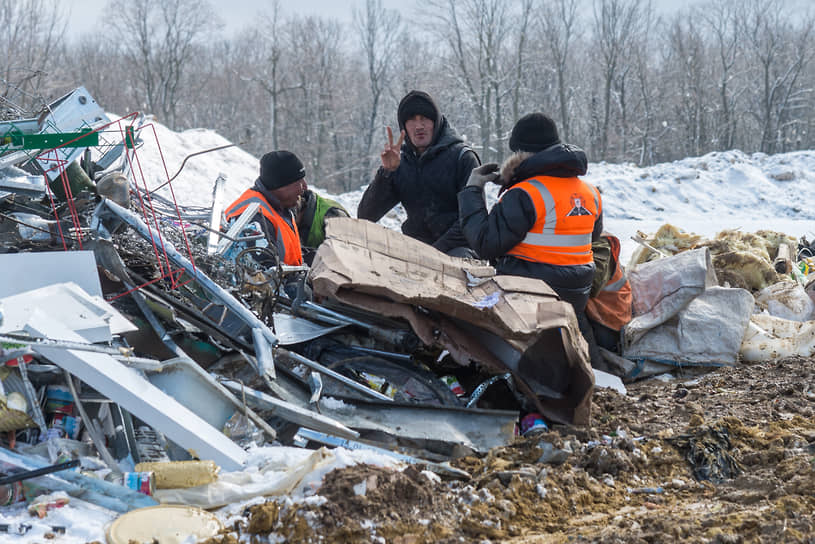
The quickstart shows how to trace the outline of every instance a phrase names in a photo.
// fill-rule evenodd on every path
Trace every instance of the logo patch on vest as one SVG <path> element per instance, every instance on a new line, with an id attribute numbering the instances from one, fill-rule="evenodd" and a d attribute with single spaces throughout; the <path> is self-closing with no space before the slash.
<path id="1" fill-rule="evenodd" d="M 573 194 L 570 198 L 570 202 L 572 207 L 570 211 L 565 216 L 578 216 L 593 215 L 590 211 L 583 206 L 583 201 L 582 197 L 578 194 Z"/>

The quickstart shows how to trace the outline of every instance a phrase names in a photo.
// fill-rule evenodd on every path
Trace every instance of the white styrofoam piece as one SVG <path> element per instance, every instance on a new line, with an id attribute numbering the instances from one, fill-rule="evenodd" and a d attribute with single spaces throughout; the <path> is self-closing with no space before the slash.
<path id="1" fill-rule="evenodd" d="M 0 328 L 0 333 L 8 333 L 22 330 L 31 315 L 37 310 L 46 312 L 58 321 L 69 324 L 68 330 L 75 332 L 81 336 L 80 341 L 93 343 L 102 342 L 109 342 L 113 335 L 138 329 L 101 297 L 92 297 L 73 282 L 64 282 L 50 285 L 0 299 L 3 308 L 4 318 Z M 70 338 L 52 337 L 53 340 L 71 340 Z"/>
<path id="2" fill-rule="evenodd" d="M 96 267 L 93 251 L 50 251 L 7 254 L 0 255 L 0 298 L 9 296 L 58 283 L 70 281 L 76 284 L 91 296 L 99 296 L 103 295 Z"/>
<path id="3" fill-rule="evenodd" d="M 221 432 L 153 385 L 136 371 L 125 366 L 106 354 L 35 345 L 34 351 L 74 375 L 148 424 L 164 434 L 171 440 L 199 459 L 214 461 L 226 471 L 242 470 L 247 459 L 246 452 Z M 26 325 L 27 332 L 42 337 L 79 341 L 83 339 L 62 323 L 37 311 Z"/>
<path id="4" fill-rule="evenodd" d="M 615 375 L 593 368 L 592 368 L 595 378 L 595 387 L 600 387 L 613 389 L 623 395 L 627 395 L 627 390 L 621 378 Z"/>

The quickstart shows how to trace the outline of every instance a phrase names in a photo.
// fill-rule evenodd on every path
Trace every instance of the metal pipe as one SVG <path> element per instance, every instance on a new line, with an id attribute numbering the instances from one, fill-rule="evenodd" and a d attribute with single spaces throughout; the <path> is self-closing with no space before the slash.
<path id="1" fill-rule="evenodd" d="M 114 473 L 118 474 L 122 473 L 117 462 L 110 453 L 107 448 L 102 434 L 90 418 L 85 410 L 73 383 L 73 376 L 66 370 L 64 370 L 65 377 L 75 404 L 77 408 L 94 445 L 103 460 Z"/>
<path id="2" fill-rule="evenodd" d="M 292 310 L 302 316 L 308 317 L 336 325 L 347 324 L 354 325 L 362 328 L 375 338 L 392 345 L 401 347 L 408 351 L 414 351 L 418 346 L 418 339 L 412 331 L 396 329 L 388 329 L 380 327 L 352 318 L 309 301 L 295 301 L 292 305 Z"/>
<path id="3" fill-rule="evenodd" d="M 32 478 L 65 470 L 76 467 L 80 465 L 80 460 L 77 459 L 45 467 L 38 469 L 30 470 L 0 478 L 0 485 L 5 485 Z"/>
<path id="4" fill-rule="evenodd" d="M 232 312 L 252 329 L 259 328 L 271 346 L 275 346 L 279 343 L 273 332 L 249 309 L 242 304 L 229 293 L 211 279 L 176 250 L 174 246 L 169 240 L 163 239 L 163 248 L 170 260 L 178 266 L 182 267 L 198 284 L 212 296 L 218 299 Z M 153 238 L 147 225 L 134 213 L 122 207 L 108 199 L 103 199 L 94 213 L 94 220 L 100 222 L 105 208 L 136 230 L 145 240 L 151 241 Z M 257 368 L 259 374 L 263 374 L 263 368 Z"/>
<path id="5" fill-rule="evenodd" d="M 377 399 L 392 402 L 393 399 L 383 394 L 357 382 L 324 366 L 314 361 L 294 352 L 289 351 L 284 348 L 277 348 L 278 354 L 291 359 L 321 373 L 331 377 L 339 381 L 355 390 Z"/>
<path id="6" fill-rule="evenodd" d="M 253 328 L 252 331 L 253 344 L 255 352 L 255 357 L 258 367 L 263 369 L 262 375 L 265 374 L 274 379 L 275 375 L 274 362 L 272 348 L 267 341 L 262 332 L 259 328 Z"/>
<path id="7" fill-rule="evenodd" d="M 122 349 L 94 344 L 86 344 L 77 342 L 63 341 L 57 341 L 46 339 L 33 339 L 29 337 L 22 338 L 11 335 L 0 335 L 0 342 L 12 344 L 17 344 L 24 345 L 30 348 L 32 346 L 42 346 L 73 350 L 99 353 L 103 353 L 109 355 L 118 361 L 133 367 L 152 369 L 160 366 L 160 362 L 153 359 L 131 356 L 124 352 Z"/>
<path id="8" fill-rule="evenodd" d="M 413 358 L 411 355 L 407 354 L 396 353 L 388 351 L 374 349 L 361 346 L 351 345 L 348 348 L 361 353 L 367 354 L 404 362 L 412 362 Z"/>

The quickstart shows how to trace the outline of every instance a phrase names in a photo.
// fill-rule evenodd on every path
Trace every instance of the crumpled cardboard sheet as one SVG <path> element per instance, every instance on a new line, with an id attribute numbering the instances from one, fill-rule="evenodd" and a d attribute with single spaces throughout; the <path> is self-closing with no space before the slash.
<path id="1" fill-rule="evenodd" d="M 560 300 L 544 281 L 528 278 L 496 275 L 495 269 L 484 262 L 450 257 L 421 242 L 373 223 L 349 218 L 332 218 L 327 221 L 327 238 L 316 254 L 310 275 L 315 296 L 336 299 L 349 305 L 408 321 L 419 338 L 427 345 L 442 345 L 459 364 L 466 365 L 473 359 L 496 373 L 511 371 L 519 390 L 530 398 L 545 416 L 562 423 L 588 424 L 594 380 L 590 367 L 587 346 L 580 333 L 572 306 Z"/>

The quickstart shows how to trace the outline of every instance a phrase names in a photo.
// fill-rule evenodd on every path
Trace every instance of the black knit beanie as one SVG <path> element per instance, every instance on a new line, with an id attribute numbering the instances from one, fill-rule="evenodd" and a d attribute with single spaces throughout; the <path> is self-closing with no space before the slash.
<path id="1" fill-rule="evenodd" d="M 520 151 L 533 152 L 538 152 L 560 142 L 555 122 L 548 116 L 542 113 L 537 112 L 528 114 L 519 119 L 512 130 L 509 142 L 510 149 L 514 152 Z"/>
<path id="2" fill-rule="evenodd" d="M 294 154 L 288 151 L 280 150 L 267 153 L 260 159 L 260 181 L 267 190 L 274 190 L 285 186 L 305 178 L 305 170 L 303 164 Z"/>
<path id="3" fill-rule="evenodd" d="M 408 93 L 401 101 L 398 107 L 397 116 L 400 130 L 404 130 L 406 121 L 410 119 L 417 114 L 422 115 L 436 123 L 438 122 L 439 110 L 437 106 L 429 94 L 422 91 L 414 91 Z"/>

